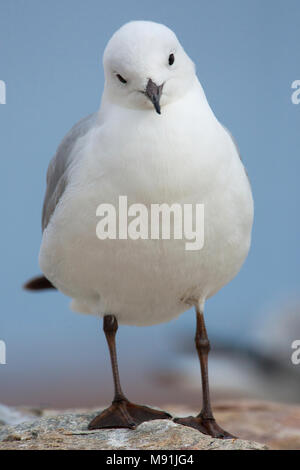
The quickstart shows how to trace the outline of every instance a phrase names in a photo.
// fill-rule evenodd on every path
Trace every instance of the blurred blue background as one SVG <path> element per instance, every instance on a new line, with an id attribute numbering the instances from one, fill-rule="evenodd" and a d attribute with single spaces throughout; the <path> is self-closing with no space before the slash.
<path id="1" fill-rule="evenodd" d="M 102 52 L 112 33 L 127 21 L 140 19 L 162 22 L 173 29 L 197 67 L 197 72 L 215 114 L 236 138 L 252 184 L 255 202 L 255 220 L 251 252 L 239 276 L 207 303 L 206 314 L 208 331 L 212 339 L 230 344 L 252 345 L 258 331 L 264 328 L 271 343 L 277 320 L 266 322 L 277 310 L 279 317 L 292 298 L 298 310 L 299 280 L 299 181 L 300 106 L 291 103 L 292 82 L 300 78 L 300 2 L 296 0 L 205 0 L 180 2 L 172 0 L 133 1 L 67 0 L 0 0 L 0 77 L 7 85 L 7 105 L 0 105 L 1 239 L 1 297 L 0 338 L 7 344 L 7 365 L 0 366 L 0 402 L 13 405 L 24 404 L 64 407 L 101 404 L 110 398 L 112 387 L 107 349 L 99 319 L 72 313 L 68 307 L 69 299 L 56 292 L 31 294 L 21 289 L 23 282 L 39 272 L 37 258 L 41 239 L 40 218 L 48 163 L 62 137 L 78 119 L 98 109 L 103 87 Z M 181 353 L 176 346 L 188 338 L 193 348 L 194 314 L 190 311 L 168 324 L 145 328 L 120 327 L 118 340 L 121 372 L 125 390 L 130 392 L 133 400 L 142 395 L 147 402 L 184 401 L 180 388 L 175 390 L 163 376 L 168 367 L 179 374 Z M 291 343 L 286 339 L 284 357 L 289 361 Z M 293 329 L 292 339 L 300 338 L 300 328 Z"/>

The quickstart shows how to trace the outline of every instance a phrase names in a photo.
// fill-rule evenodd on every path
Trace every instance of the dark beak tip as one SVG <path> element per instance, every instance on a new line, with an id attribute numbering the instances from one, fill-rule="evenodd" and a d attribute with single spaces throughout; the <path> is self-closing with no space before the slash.
<path id="1" fill-rule="evenodd" d="M 150 100 L 154 106 L 155 109 L 158 114 L 161 114 L 160 101 L 163 86 L 164 85 L 158 86 L 150 79 L 149 79 L 145 93 L 146 95 Z"/>
<path id="2" fill-rule="evenodd" d="M 161 108 L 159 104 L 160 103 L 155 103 L 154 106 L 156 111 L 160 116 L 161 114 Z"/>

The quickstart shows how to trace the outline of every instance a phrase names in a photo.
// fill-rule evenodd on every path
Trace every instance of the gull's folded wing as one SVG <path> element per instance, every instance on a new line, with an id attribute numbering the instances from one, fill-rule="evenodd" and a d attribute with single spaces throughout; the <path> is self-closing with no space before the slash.
<path id="1" fill-rule="evenodd" d="M 73 151 L 74 148 L 78 139 L 82 137 L 92 128 L 96 121 L 97 115 L 98 114 L 94 113 L 81 120 L 70 130 L 61 143 L 55 155 L 50 162 L 47 173 L 47 184 L 42 213 L 42 230 L 45 230 L 54 212 L 56 207 L 64 192 L 68 183 L 68 170 L 72 162 L 76 156 Z M 56 289 L 47 278 L 43 276 L 39 276 L 28 281 L 24 286 L 25 289 L 29 290 L 33 290 Z"/>
<path id="2" fill-rule="evenodd" d="M 72 152 L 78 139 L 84 136 L 93 126 L 96 120 L 96 113 L 94 113 L 81 120 L 70 130 L 61 143 L 55 155 L 50 162 L 47 173 L 47 184 L 42 213 L 42 230 L 44 231 L 48 224 L 57 204 L 65 190 L 68 183 L 68 169 L 73 160 L 76 155 Z"/>

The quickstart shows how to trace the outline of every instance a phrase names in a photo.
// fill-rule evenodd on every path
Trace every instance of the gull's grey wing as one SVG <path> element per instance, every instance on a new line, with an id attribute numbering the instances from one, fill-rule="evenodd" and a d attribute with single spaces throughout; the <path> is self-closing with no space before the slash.
<path id="1" fill-rule="evenodd" d="M 44 231 L 47 226 L 54 211 L 65 190 L 68 183 L 68 169 L 74 158 L 72 151 L 78 139 L 85 135 L 93 126 L 95 124 L 97 113 L 94 113 L 84 118 L 72 127 L 59 146 L 55 155 L 50 162 L 47 173 L 47 184 L 42 213 L 42 230 Z"/>

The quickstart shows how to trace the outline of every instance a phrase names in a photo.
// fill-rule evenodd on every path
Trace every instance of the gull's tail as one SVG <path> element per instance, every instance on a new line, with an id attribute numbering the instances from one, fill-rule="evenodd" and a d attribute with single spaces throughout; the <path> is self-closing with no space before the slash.
<path id="1" fill-rule="evenodd" d="M 24 284 L 23 287 L 24 289 L 34 291 L 49 289 L 56 289 L 54 285 L 44 276 L 41 276 L 33 278 Z"/>

